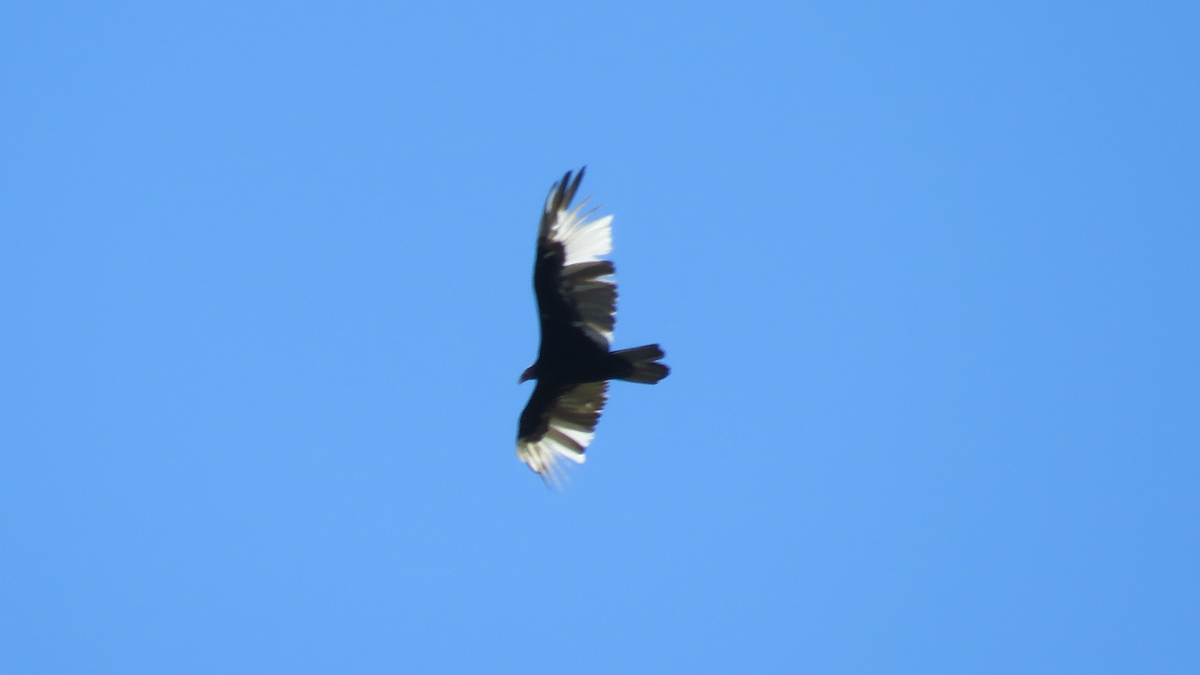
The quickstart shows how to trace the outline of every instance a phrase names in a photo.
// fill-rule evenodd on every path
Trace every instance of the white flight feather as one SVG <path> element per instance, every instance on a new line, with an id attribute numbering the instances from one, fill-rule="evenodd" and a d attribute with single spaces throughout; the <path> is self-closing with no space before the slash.
<path id="1" fill-rule="evenodd" d="M 555 223 L 551 227 L 550 235 L 553 240 L 563 244 L 565 258 L 564 267 L 578 263 L 599 261 L 601 256 L 609 254 L 612 248 L 611 224 L 613 219 L 611 215 L 592 220 L 586 219 L 591 213 L 581 214 L 584 202 L 570 210 L 562 209 L 557 214 Z"/>
<path id="2" fill-rule="evenodd" d="M 579 442 L 578 438 L 572 437 L 579 432 L 568 434 L 563 432 L 567 431 L 551 422 L 551 427 L 542 438 L 534 442 L 519 442 L 517 450 L 518 458 L 550 484 L 558 485 L 565 473 L 559 462 L 563 458 L 579 463 L 585 462 L 586 456 L 580 451 L 556 437 L 556 431 L 571 440 Z M 590 442 L 592 434 L 588 433 L 586 441 Z M 587 443 L 579 443 L 582 447 L 587 448 Z"/>

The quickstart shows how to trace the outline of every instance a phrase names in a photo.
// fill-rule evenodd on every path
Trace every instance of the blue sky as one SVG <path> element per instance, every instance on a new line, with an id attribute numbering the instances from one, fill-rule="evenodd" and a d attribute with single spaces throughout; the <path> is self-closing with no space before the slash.
<path id="1" fill-rule="evenodd" d="M 1200 381 L 1198 135 L 1200 112 L 1200 13 L 1192 3 L 119 3 L 7 4 L 0 12 L 0 663 L 3 673 L 1193 673 L 1200 669 Z M 538 335 L 530 279 L 537 213 L 552 181 L 587 163 L 583 192 L 613 215 L 619 302 L 616 346 L 661 342 L 674 373 L 657 387 L 617 383 L 588 458 L 563 492 L 550 491 L 514 457 L 516 419 L 533 385 L 515 382 L 535 356 Z"/>

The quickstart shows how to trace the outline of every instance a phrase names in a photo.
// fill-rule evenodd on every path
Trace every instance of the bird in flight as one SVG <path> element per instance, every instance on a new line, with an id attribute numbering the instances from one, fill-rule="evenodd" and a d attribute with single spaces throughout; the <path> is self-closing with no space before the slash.
<path id="1" fill-rule="evenodd" d="M 583 204 L 570 208 L 586 167 L 573 177 L 570 171 L 552 187 L 544 207 L 538 232 L 533 284 L 539 310 L 541 341 L 537 361 L 522 374 L 520 382 L 535 378 L 538 382 L 520 418 L 517 442 L 517 456 L 548 483 L 558 483 L 561 472 L 560 458 L 582 464 L 606 399 L 608 379 L 616 379 L 653 385 L 669 375 L 669 367 L 656 362 L 665 355 L 657 344 L 610 352 L 617 295 L 612 262 L 600 259 L 611 252 L 611 216 L 591 219 L 592 212 L 582 213 Z"/>

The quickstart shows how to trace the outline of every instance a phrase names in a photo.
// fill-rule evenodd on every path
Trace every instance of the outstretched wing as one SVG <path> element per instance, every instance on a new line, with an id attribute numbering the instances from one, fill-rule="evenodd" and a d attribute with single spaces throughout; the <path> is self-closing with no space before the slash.
<path id="1" fill-rule="evenodd" d="M 564 457 L 580 464 L 585 460 L 584 452 L 594 437 L 594 430 L 606 400 L 607 381 L 568 385 L 558 385 L 540 380 L 521 416 L 517 446 L 517 456 L 547 482 L 557 484 L 562 471 L 557 462 Z"/>
<path id="2" fill-rule="evenodd" d="M 586 170 L 581 169 L 572 181 L 572 172 L 567 172 L 562 181 L 553 186 L 545 204 L 538 237 L 538 253 L 535 271 L 535 283 L 544 336 L 547 322 L 563 322 L 577 328 L 607 350 L 611 344 L 617 295 L 613 263 L 599 258 L 610 253 L 612 246 L 611 228 L 612 216 L 589 220 L 592 212 L 582 213 L 584 204 L 569 208 Z"/>

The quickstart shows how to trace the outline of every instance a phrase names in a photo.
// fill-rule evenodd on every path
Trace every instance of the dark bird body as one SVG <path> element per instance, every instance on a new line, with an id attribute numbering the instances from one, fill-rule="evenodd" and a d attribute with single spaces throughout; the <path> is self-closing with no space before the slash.
<path id="1" fill-rule="evenodd" d="M 655 362 L 665 356 L 657 344 L 613 352 L 609 350 L 615 318 L 616 292 L 613 263 L 598 258 L 611 252 L 611 216 L 592 220 L 580 214 L 581 206 L 569 209 L 583 176 L 583 169 L 573 179 L 570 171 L 552 188 L 544 209 L 539 230 L 533 283 L 539 310 L 541 341 L 537 360 L 521 377 L 539 381 L 520 419 L 518 435 L 518 456 L 545 479 L 555 480 L 558 458 L 565 457 L 581 463 L 606 399 L 607 380 L 616 379 L 649 384 L 657 383 L 670 372 L 665 365 Z"/>

